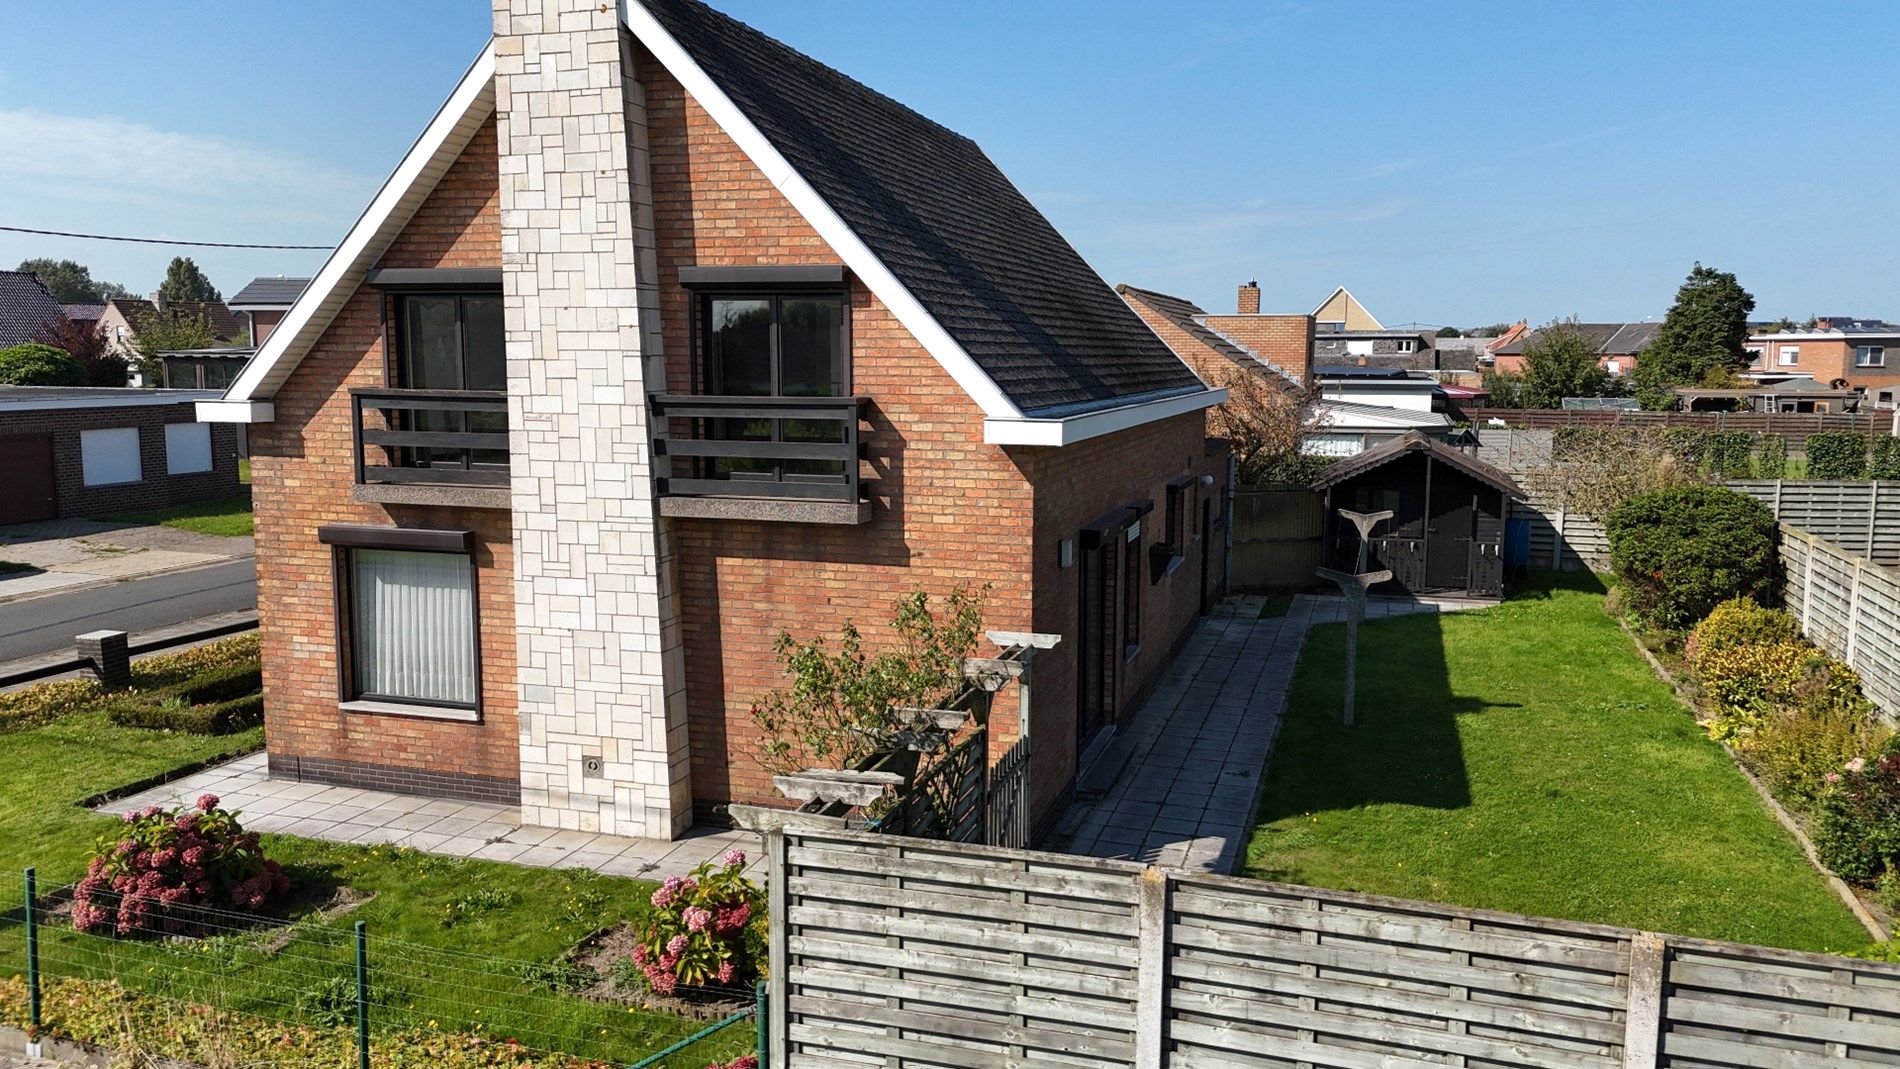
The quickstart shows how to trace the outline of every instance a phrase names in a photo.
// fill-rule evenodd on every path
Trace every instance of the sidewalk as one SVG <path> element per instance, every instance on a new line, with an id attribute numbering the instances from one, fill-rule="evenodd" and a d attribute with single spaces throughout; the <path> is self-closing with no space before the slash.
<path id="1" fill-rule="evenodd" d="M 0 603 L 159 574 L 164 574 L 254 556 L 252 537 L 211 535 L 157 525 L 143 526 L 86 518 L 70 518 L 0 527 L 0 561 L 27 566 L 34 571 L 0 571 Z"/>
<path id="2" fill-rule="evenodd" d="M 1298 595 L 1283 617 L 1260 619 L 1262 596 L 1227 598 L 1197 630 L 1127 728 L 1132 753 L 1113 787 L 1100 799 L 1075 803 L 1060 823 L 1050 849 L 1231 874 L 1239 865 L 1250 837 L 1258 793 L 1308 627 L 1345 618 L 1345 600 L 1336 596 Z M 1483 606 L 1480 602 L 1373 598 L 1367 604 L 1367 619 Z"/>

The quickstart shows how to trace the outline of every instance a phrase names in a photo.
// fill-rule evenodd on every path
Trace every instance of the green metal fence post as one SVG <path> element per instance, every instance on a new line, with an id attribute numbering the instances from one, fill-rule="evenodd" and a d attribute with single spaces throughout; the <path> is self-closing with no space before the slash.
<path id="1" fill-rule="evenodd" d="M 27 979 L 29 991 L 29 1021 L 31 1036 L 34 1040 L 38 1039 L 42 1022 L 42 998 L 39 962 L 39 948 L 36 894 L 36 875 L 34 867 L 27 867 L 24 873 L 25 893 L 24 916 L 27 952 Z"/>
<path id="2" fill-rule="evenodd" d="M 366 938 L 366 926 L 364 921 L 358 920 L 354 926 L 355 948 L 356 1008 L 358 1069 L 370 1069 L 369 1043 L 368 987 Z"/>
<path id="3" fill-rule="evenodd" d="M 762 980 L 755 984 L 755 1004 L 757 1060 L 759 1069 L 768 1069 L 769 1048 L 768 1039 L 767 995 L 767 984 Z"/>

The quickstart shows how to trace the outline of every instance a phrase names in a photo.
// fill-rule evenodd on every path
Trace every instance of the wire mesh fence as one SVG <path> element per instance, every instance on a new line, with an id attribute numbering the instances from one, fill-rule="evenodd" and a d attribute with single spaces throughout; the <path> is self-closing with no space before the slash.
<path id="1" fill-rule="evenodd" d="M 346 926 L 320 914 L 276 919 L 195 906 L 167 911 L 177 931 L 79 931 L 73 923 L 69 888 L 28 890 L 30 880 L 9 879 L 0 891 L 0 1023 L 115 1050 L 125 1057 L 166 1057 L 207 1066 L 429 1066 L 460 1067 L 636 1065 L 646 1069 L 701 1069 L 744 1062 L 757 1048 L 758 993 L 679 985 L 676 1013 L 600 992 L 601 976 L 574 963 L 515 960 L 379 936 L 361 923 Z"/>

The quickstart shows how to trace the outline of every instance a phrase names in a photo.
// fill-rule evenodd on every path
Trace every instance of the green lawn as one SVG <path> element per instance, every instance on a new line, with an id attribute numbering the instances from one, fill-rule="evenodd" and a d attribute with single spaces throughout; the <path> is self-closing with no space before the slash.
<path id="1" fill-rule="evenodd" d="M 337 996 L 348 991 L 352 922 L 366 921 L 370 939 L 375 1027 L 380 1032 L 403 1029 L 481 1032 L 494 1037 L 517 1037 L 525 1046 L 626 1063 L 695 1031 L 701 1022 L 558 994 L 544 967 L 583 936 L 635 915 L 653 885 L 581 871 L 554 871 L 439 857 L 386 847 L 347 846 L 280 836 L 265 836 L 267 852 L 320 900 L 338 885 L 376 897 L 347 912 L 326 918 L 303 906 L 283 945 L 266 945 L 278 933 L 252 931 L 179 943 L 84 936 L 52 923 L 42 928 L 42 957 L 49 977 L 117 978 L 136 989 L 284 1021 L 334 1025 Z M 91 843 L 118 823 L 75 806 L 83 797 L 221 753 L 260 745 L 261 729 L 218 739 L 118 727 L 98 713 L 83 713 L 36 727 L 0 733 L 8 773 L 0 803 L 0 980 L 24 969 L 23 932 L 18 924 L 22 868 L 35 865 L 43 892 L 81 876 Z M 667 1064 L 683 1069 L 750 1049 L 749 1026 L 738 1025 Z M 12 1009 L 0 998 L 0 1019 Z"/>
<path id="2" fill-rule="evenodd" d="M 1343 624 L 1314 629 L 1296 675 L 1285 723 L 1263 789 L 1260 822 L 1248 849 L 1247 873 L 1254 877 L 1800 949 L 1847 951 L 1870 941 L 1717 745 L 1707 740 L 1602 608 L 1602 589 L 1587 577 L 1543 578 L 1536 588 L 1493 610 L 1373 621 L 1361 630 L 1358 727 L 1340 726 Z"/>
<path id="3" fill-rule="evenodd" d="M 239 494 L 153 510 L 114 514 L 103 518 L 109 521 L 147 525 L 155 524 L 218 536 L 248 536 L 254 532 L 251 494 L 248 488 Z"/>

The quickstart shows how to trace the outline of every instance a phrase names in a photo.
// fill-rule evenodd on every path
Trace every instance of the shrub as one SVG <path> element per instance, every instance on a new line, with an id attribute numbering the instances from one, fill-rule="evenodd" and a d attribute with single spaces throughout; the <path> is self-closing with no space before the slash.
<path id="1" fill-rule="evenodd" d="M 1629 498 L 1611 512 L 1606 523 L 1614 569 L 1628 591 L 1629 608 L 1648 624 L 1678 631 L 1705 617 L 1719 602 L 1739 596 L 1761 597 L 1770 591 L 1774 575 L 1777 527 L 1769 508 L 1744 495 L 1721 487 L 1685 486 L 1651 491 Z"/>
<path id="2" fill-rule="evenodd" d="M 1707 653 L 1698 652 L 1697 677 L 1705 698 L 1705 711 L 1710 714 L 1709 731 L 1712 738 L 1727 742 L 1751 734 L 1780 710 L 1796 707 L 1801 686 L 1815 672 L 1824 669 L 1826 656 L 1805 643 L 1789 641 L 1763 645 L 1742 645 Z"/>
<path id="3" fill-rule="evenodd" d="M 1823 862 L 1844 879 L 1865 882 L 1885 870 L 1900 866 L 1900 746 L 1891 740 L 1876 757 L 1851 760 L 1839 771 L 1828 774 L 1829 786 L 1823 798 L 1814 841 Z"/>
<path id="4" fill-rule="evenodd" d="M 1787 466 L 1787 442 L 1785 437 L 1779 434 L 1769 433 L 1761 436 L 1755 445 L 1754 470 L 1756 477 L 1766 479 L 1781 479 L 1786 476 Z"/>
<path id="5" fill-rule="evenodd" d="M 1900 868 L 1890 867 L 1881 873 L 1874 885 L 1874 898 L 1876 905 L 1889 914 L 1900 915 Z"/>
<path id="6" fill-rule="evenodd" d="M 291 883 L 278 864 L 265 858 L 256 832 L 244 832 L 235 813 L 220 809 L 215 794 L 200 796 L 193 809 L 166 811 L 156 806 L 125 814 L 120 834 L 102 839 L 94 851 L 85 877 L 76 887 L 73 902 L 73 922 L 78 931 L 116 930 L 120 935 L 141 931 L 183 932 L 193 928 L 192 906 L 254 912 L 288 892 Z"/>
<path id="7" fill-rule="evenodd" d="M 1809 478 L 1842 480 L 1866 478 L 1868 469 L 1868 439 L 1862 435 L 1849 432 L 1824 432 L 1810 435 L 1805 439 Z"/>
<path id="8" fill-rule="evenodd" d="M 1767 645 L 1798 640 L 1801 636 L 1798 621 L 1785 611 L 1764 608 L 1751 599 L 1737 597 L 1720 603 L 1694 628 L 1685 646 L 1685 655 L 1693 669 L 1702 671 L 1697 658 L 1716 655 L 1734 647 L 1746 645 Z"/>
<path id="9" fill-rule="evenodd" d="M 29 386 L 87 386 L 89 379 L 86 368 L 63 350 L 41 343 L 30 342 L 0 349 L 0 385 Z"/>
<path id="10" fill-rule="evenodd" d="M 732 986 L 749 984 L 760 975 L 763 963 L 758 923 L 764 916 L 762 892 L 742 874 L 746 854 L 734 849 L 725 855 L 719 868 L 705 862 L 686 877 L 669 877 L 651 897 L 652 910 L 637 926 L 638 942 L 631 959 L 641 969 L 648 986 L 659 994 L 673 994 L 679 985 L 704 986 L 713 984 Z"/>
<path id="11" fill-rule="evenodd" d="M 0 694 L 0 730 L 16 730 L 39 725 L 95 708 L 107 692 L 93 679 L 77 678 L 39 684 L 9 693 Z"/>
<path id="12" fill-rule="evenodd" d="M 188 699 L 176 695 L 154 699 L 148 696 L 127 695 L 110 702 L 106 708 L 109 719 L 119 726 L 203 735 L 233 734 L 263 722 L 263 698 L 260 692 L 208 704 L 192 704 Z"/>
<path id="13" fill-rule="evenodd" d="M 1750 473 L 1753 436 L 1745 432 L 1718 431 L 1706 433 L 1703 442 L 1703 458 L 1708 472 L 1719 478 L 1745 477 Z"/>
<path id="14" fill-rule="evenodd" d="M 1877 752 L 1891 733 L 1873 717 L 1870 704 L 1863 699 L 1845 702 L 1821 702 L 1775 712 L 1752 735 L 1738 741 L 1738 747 L 1779 793 L 1805 806 L 1815 804 L 1826 792 L 1828 775 L 1842 769 L 1850 760 Z"/>
<path id="15" fill-rule="evenodd" d="M 1873 440 L 1873 446 L 1869 477 L 1879 480 L 1889 480 L 1900 479 L 1900 438 L 1890 435 L 1881 435 Z"/>

